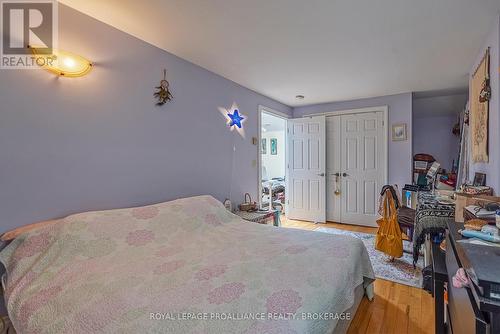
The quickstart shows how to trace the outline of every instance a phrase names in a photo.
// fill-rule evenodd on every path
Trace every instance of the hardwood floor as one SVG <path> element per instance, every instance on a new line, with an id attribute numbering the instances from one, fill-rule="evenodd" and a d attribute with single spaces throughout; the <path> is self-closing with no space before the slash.
<path id="1" fill-rule="evenodd" d="M 411 287 L 404 285 L 381 279 L 377 279 L 374 284 L 375 298 L 371 302 L 364 298 L 361 303 L 348 331 L 349 334 L 359 333 L 374 334 L 389 334 L 393 333 L 402 334 L 426 334 L 434 333 L 434 303 L 431 295 L 422 289 Z M 319 225 L 309 222 L 289 220 L 282 216 L 282 226 L 288 228 L 294 228 L 312 230 L 320 226 L 366 233 L 377 233 L 375 228 L 333 223 L 319 224 Z"/>
<path id="2" fill-rule="evenodd" d="M 282 227 L 303 229 L 308 230 L 313 230 L 319 227 L 329 227 L 339 229 L 352 231 L 357 232 L 369 233 L 376 234 L 377 228 L 368 227 L 353 225 L 342 224 L 330 222 L 328 222 L 325 224 L 317 224 L 305 221 L 302 221 L 286 219 L 283 215 L 281 218 Z"/>

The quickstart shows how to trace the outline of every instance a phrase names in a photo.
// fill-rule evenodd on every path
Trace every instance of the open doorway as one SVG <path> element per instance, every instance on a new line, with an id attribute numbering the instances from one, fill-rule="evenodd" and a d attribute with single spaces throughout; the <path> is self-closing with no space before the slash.
<path id="1" fill-rule="evenodd" d="M 264 108 L 260 108 L 260 149 L 259 160 L 260 164 L 259 181 L 259 201 L 262 209 L 268 209 L 270 208 L 277 209 L 284 213 L 285 212 L 286 194 L 286 141 L 287 121 L 285 116 L 271 110 Z"/>

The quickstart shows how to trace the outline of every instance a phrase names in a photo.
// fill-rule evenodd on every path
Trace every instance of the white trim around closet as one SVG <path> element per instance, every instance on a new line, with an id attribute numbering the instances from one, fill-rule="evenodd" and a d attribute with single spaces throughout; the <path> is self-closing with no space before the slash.
<path id="1" fill-rule="evenodd" d="M 379 106 L 360 108 L 326 112 L 314 113 L 304 115 L 301 117 L 305 117 L 318 116 L 323 115 L 327 117 L 329 116 L 342 115 L 362 113 L 379 112 L 383 112 L 384 118 L 384 123 L 385 129 L 384 134 L 385 146 L 385 153 L 387 161 L 386 161 L 384 173 L 385 177 L 385 184 L 388 184 L 389 180 L 388 169 L 389 171 L 389 133 L 390 129 L 389 122 L 389 109 L 387 105 L 383 106 Z"/>

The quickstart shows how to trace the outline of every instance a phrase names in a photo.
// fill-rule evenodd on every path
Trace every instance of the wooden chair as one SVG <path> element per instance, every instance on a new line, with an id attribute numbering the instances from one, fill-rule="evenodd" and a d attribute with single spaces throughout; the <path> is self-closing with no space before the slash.
<path id="1" fill-rule="evenodd" d="M 408 241 L 412 242 L 413 240 L 413 235 L 415 224 L 415 218 L 416 210 L 402 206 L 398 210 L 398 223 L 402 231 L 407 237 Z"/>
<path id="2" fill-rule="evenodd" d="M 396 204 L 398 209 L 397 208 L 398 223 L 403 234 L 403 238 L 411 242 L 413 241 L 413 235 L 415 223 L 415 218 L 416 210 L 406 207 L 402 206 L 402 204 L 398 198 L 394 198 Z M 385 191 L 383 196 L 392 196 L 391 187 L 394 192 L 398 191 L 397 187 L 395 188 L 391 186 L 384 186 Z"/>

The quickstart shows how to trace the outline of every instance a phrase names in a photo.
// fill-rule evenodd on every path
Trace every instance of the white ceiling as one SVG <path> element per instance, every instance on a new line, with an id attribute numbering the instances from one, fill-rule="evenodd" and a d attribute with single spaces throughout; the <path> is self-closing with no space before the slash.
<path id="1" fill-rule="evenodd" d="M 500 0 L 245 0 L 59 0 L 64 3 L 95 18 L 256 91 L 291 106 L 295 106 L 415 91 L 425 91 L 463 87 L 467 85 L 467 74 L 500 9 Z M 306 95 L 304 100 L 294 99 L 297 94 Z"/>
<path id="2" fill-rule="evenodd" d="M 468 98 L 468 94 L 456 94 L 452 95 L 445 95 L 430 97 L 423 97 L 415 96 L 413 102 L 413 118 L 424 118 L 435 117 L 452 116 L 456 117 L 460 112 L 464 110 Z"/>

